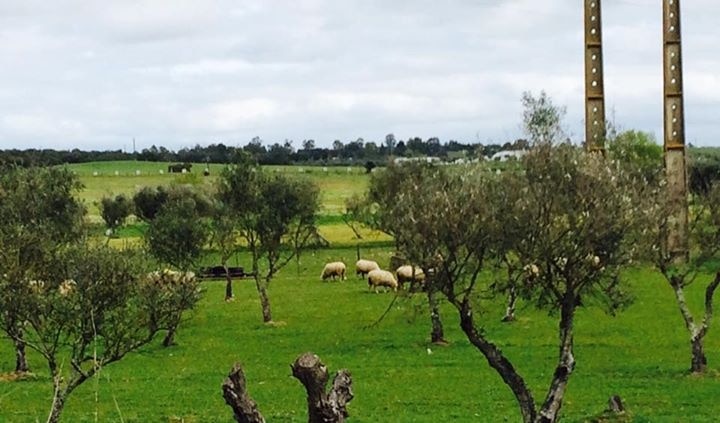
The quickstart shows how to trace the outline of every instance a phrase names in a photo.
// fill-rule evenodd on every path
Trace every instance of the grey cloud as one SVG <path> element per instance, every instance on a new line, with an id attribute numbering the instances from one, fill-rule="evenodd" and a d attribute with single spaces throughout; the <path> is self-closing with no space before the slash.
<path id="1" fill-rule="evenodd" d="M 257 134 L 267 141 L 313 138 L 322 146 L 337 138 L 379 140 L 391 131 L 401 138 L 416 136 L 472 141 L 503 141 L 520 136 L 521 92 L 545 89 L 557 103 L 567 105 L 567 127 L 579 140 L 583 133 L 582 4 L 567 0 L 450 0 L 443 2 L 427 0 L 330 0 L 219 0 L 71 1 L 3 0 L 0 7 L 0 147 L 43 146 L 121 148 L 136 136 L 139 147 L 160 144 L 173 148 L 219 141 L 242 144 Z M 654 131 L 660 137 L 661 120 L 660 11 L 656 0 L 618 0 L 604 3 L 604 23 L 607 102 L 621 126 Z M 720 134 L 715 124 L 720 93 L 716 49 L 719 40 L 714 19 L 720 8 L 714 0 L 683 2 L 688 141 L 710 145 Z"/>

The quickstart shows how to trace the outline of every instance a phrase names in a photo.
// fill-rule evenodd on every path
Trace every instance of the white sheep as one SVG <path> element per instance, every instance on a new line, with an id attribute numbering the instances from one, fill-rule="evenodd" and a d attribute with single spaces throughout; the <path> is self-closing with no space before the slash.
<path id="1" fill-rule="evenodd" d="M 361 259 L 356 262 L 356 275 L 359 275 L 364 278 L 364 276 L 373 270 L 378 270 L 380 268 L 377 262 L 369 260 Z"/>
<path id="2" fill-rule="evenodd" d="M 335 279 L 338 276 L 341 280 L 345 280 L 346 266 L 343 262 L 333 262 L 325 264 L 325 265 L 320 278 L 324 281 L 329 278 Z"/>
<path id="3" fill-rule="evenodd" d="M 378 287 L 383 286 L 387 287 L 393 290 L 393 291 L 397 291 L 398 285 L 397 281 L 392 273 L 388 271 L 379 269 L 373 269 L 368 274 L 368 285 L 371 290 L 374 286 L 375 292 L 378 292 Z"/>
<path id="4" fill-rule="evenodd" d="M 412 283 L 416 282 L 421 283 L 425 280 L 425 275 L 422 269 L 416 266 L 404 265 L 397 268 L 396 271 L 397 280 L 400 285 L 409 280 Z"/>
<path id="5" fill-rule="evenodd" d="M 149 283 L 163 286 L 176 285 L 187 283 L 194 282 L 195 278 L 195 273 L 191 271 L 185 272 L 179 272 L 168 269 L 164 269 L 161 271 L 154 271 L 147 274 L 146 281 Z"/>

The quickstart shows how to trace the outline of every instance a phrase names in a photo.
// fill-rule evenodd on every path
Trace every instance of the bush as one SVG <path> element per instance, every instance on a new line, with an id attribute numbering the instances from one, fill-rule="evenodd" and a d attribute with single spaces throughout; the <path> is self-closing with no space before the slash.
<path id="1" fill-rule="evenodd" d="M 135 206 L 135 215 L 140 219 L 149 222 L 153 220 L 167 200 L 168 195 L 164 187 L 160 186 L 156 188 L 148 187 L 144 187 L 133 196 L 133 202 Z"/>
<path id="2" fill-rule="evenodd" d="M 200 257 L 208 237 L 208 229 L 206 224 L 200 217 L 196 211 L 196 205 L 192 198 L 185 198 L 168 202 L 151 222 L 145 235 L 145 240 L 149 251 L 159 262 L 170 265 L 183 271 L 191 269 Z"/>
<path id="3" fill-rule="evenodd" d="M 720 181 L 720 149 L 714 148 L 691 148 L 689 151 L 688 174 L 688 184 L 691 192 L 697 194 L 704 194 L 708 193 L 710 188 L 715 182 Z"/>
<path id="4" fill-rule="evenodd" d="M 631 169 L 650 182 L 656 181 L 663 168 L 663 150 L 651 134 L 645 132 L 632 130 L 628 130 L 620 133 L 608 142 L 608 151 L 612 157 L 630 166 Z"/>
<path id="5" fill-rule="evenodd" d="M 210 200 L 201 190 L 201 189 L 189 184 L 174 184 L 169 187 L 158 186 L 157 188 L 148 187 L 144 187 L 134 195 L 133 200 L 135 207 L 135 213 L 138 218 L 147 222 L 151 222 L 163 208 L 166 203 L 181 201 L 187 199 L 192 200 L 194 209 L 200 216 L 209 216 L 212 209 L 212 205 Z"/>
<path id="6" fill-rule="evenodd" d="M 101 215 L 108 228 L 114 231 L 119 227 L 123 226 L 128 216 L 132 213 L 133 207 L 132 200 L 121 194 L 113 198 L 111 197 L 103 197 L 100 202 L 99 206 Z"/>

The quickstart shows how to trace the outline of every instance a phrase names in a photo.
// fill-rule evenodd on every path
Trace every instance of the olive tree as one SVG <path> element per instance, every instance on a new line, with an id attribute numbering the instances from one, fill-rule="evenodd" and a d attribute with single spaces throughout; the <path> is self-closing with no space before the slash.
<path id="1" fill-rule="evenodd" d="M 609 155 L 618 161 L 626 167 L 628 171 L 634 173 L 636 176 L 645 178 L 649 184 L 655 184 L 659 181 L 662 174 L 663 166 L 663 152 L 662 148 L 656 141 L 653 135 L 645 132 L 632 130 L 626 130 L 609 137 L 607 144 Z"/>
<path id="2" fill-rule="evenodd" d="M 150 224 L 145 234 L 145 242 L 150 253 L 159 261 L 184 271 L 190 270 L 198 261 L 203 253 L 203 248 L 208 238 L 207 222 L 195 210 L 195 201 L 189 198 L 170 202 L 163 207 Z"/>
<path id="3" fill-rule="evenodd" d="M 232 210 L 225 204 L 217 200 L 209 223 L 210 237 L 210 244 L 216 248 L 220 257 L 220 262 L 225 271 L 226 282 L 225 297 L 225 301 L 231 301 L 233 298 L 232 280 L 228 266 L 228 261 L 240 248 L 239 241 L 241 233 L 238 225 L 238 221 L 235 217 Z"/>
<path id="4" fill-rule="evenodd" d="M 172 200 L 164 205 L 160 211 L 151 222 L 145 234 L 146 248 L 157 261 L 179 270 L 179 273 L 163 271 L 156 277 L 152 278 L 152 282 L 145 286 L 146 298 L 150 299 L 149 306 L 152 311 L 151 323 L 154 330 L 163 329 L 168 330 L 162 345 L 167 346 L 174 344 L 174 337 L 185 310 L 192 309 L 201 297 L 199 281 L 191 272 L 204 252 L 204 248 L 209 236 L 208 226 L 204 218 L 198 214 L 196 202 L 191 198 Z M 168 286 L 176 286 L 177 289 L 168 289 Z"/>
<path id="5" fill-rule="evenodd" d="M 534 143 L 545 143 L 556 142 L 565 138 L 565 134 L 562 124 L 562 120 L 566 112 L 566 107 L 555 105 L 550 97 L 543 90 L 538 97 L 527 91 L 522 94 L 523 116 L 523 131 L 530 137 L 530 141 Z"/>
<path id="6" fill-rule="evenodd" d="M 425 208 L 438 207 L 432 200 L 417 191 L 427 188 L 428 192 L 451 185 L 450 175 L 445 169 L 423 163 L 396 164 L 390 163 L 385 171 L 372 175 L 365 204 L 355 204 L 354 215 L 364 220 L 365 224 L 395 236 L 396 250 L 403 253 L 413 266 L 421 266 L 427 282 L 422 286 L 422 291 L 426 294 L 429 307 L 431 326 L 430 338 L 433 343 L 446 344 L 440 310 L 440 304 L 437 295 L 437 285 L 431 282 L 436 275 L 435 260 L 440 252 L 430 243 L 418 241 L 417 237 L 428 235 L 421 232 L 415 233 L 408 231 L 404 214 L 408 205 Z M 475 211 L 467 207 L 461 214 L 469 219 Z M 410 196 L 414 197 L 411 203 L 399 204 Z M 413 250 L 400 246 L 414 245 L 420 249 Z M 461 238 L 466 234 L 456 233 Z M 412 245 L 412 239 L 418 242 Z"/>
<path id="7" fill-rule="evenodd" d="M 575 313 L 580 306 L 598 304 L 612 314 L 627 304 L 629 298 L 618 272 L 630 259 L 637 223 L 635 182 L 615 163 L 599 155 L 586 153 L 569 145 L 554 146 L 543 142 L 535 146 L 522 160 L 523 170 L 496 175 L 482 168 L 469 168 L 453 173 L 437 168 L 424 171 L 427 175 L 402 186 L 393 207 L 386 212 L 387 219 L 392 222 L 401 251 L 436 274 L 430 281 L 458 311 L 463 332 L 513 392 L 524 422 L 557 422 L 567 385 L 576 364 L 573 341 Z M 517 287 L 520 295 L 540 308 L 558 314 L 558 358 L 544 401 L 540 405 L 509 357 L 494 344 L 483 327 L 481 313 L 475 313 L 483 303 L 479 300 L 494 292 L 480 277 L 487 261 L 511 249 L 526 273 Z"/>
<path id="8" fill-rule="evenodd" d="M 218 180 L 217 199 L 232 210 L 233 218 L 237 220 L 240 235 L 250 252 L 252 263 L 252 269 L 262 308 L 263 322 L 272 323 L 272 314 L 268 290 L 275 274 L 302 251 L 312 240 L 316 232 L 315 220 L 319 205 L 319 191 L 316 185 L 305 179 L 292 179 L 280 174 L 264 174 L 262 168 L 245 156 L 240 156 L 235 164 L 225 169 Z"/>
<path id="9" fill-rule="evenodd" d="M 137 217 L 142 220 L 149 223 L 157 216 L 166 204 L 189 199 L 193 199 L 195 210 L 201 215 L 208 215 L 211 211 L 211 201 L 203 192 L 191 184 L 182 184 L 174 183 L 169 186 L 159 186 L 156 188 L 146 186 L 137 191 L 133 196 L 132 201 L 134 205 L 134 212 Z"/>
<path id="10" fill-rule="evenodd" d="M 645 256 L 663 276 L 672 290 L 684 324 L 688 332 L 691 354 L 690 372 L 695 373 L 704 373 L 707 368 L 707 359 L 704 348 L 704 340 L 709 331 L 713 312 L 713 298 L 720 281 L 720 268 L 717 263 L 720 246 L 720 184 L 712 184 L 706 192 L 699 192 L 690 197 L 689 253 L 687 257 L 679 258 L 676 252 L 670 250 L 668 242 L 673 224 L 672 199 L 666 193 L 666 184 L 661 180 L 654 190 L 649 190 L 644 208 L 646 225 L 643 232 L 645 242 L 641 242 Z M 702 317 L 698 317 L 693 311 L 687 299 L 687 287 L 700 281 L 705 284 Z M 708 268 L 714 274 L 706 281 Z"/>
<path id="11" fill-rule="evenodd" d="M 36 279 L 24 280 L 24 293 L 28 306 L 22 316 L 27 332 L 27 345 L 38 352 L 46 361 L 52 381 L 54 395 L 48 422 L 58 422 L 64 407 L 70 395 L 75 389 L 94 376 L 104 367 L 119 360 L 152 340 L 157 331 L 150 322 L 149 300 L 142 288 L 146 281 L 146 276 L 149 265 L 140 250 L 121 251 L 107 246 L 81 243 L 72 247 L 56 250 L 46 266 L 32 274 Z M 173 291 L 180 287 L 168 287 Z"/>
<path id="12" fill-rule="evenodd" d="M 134 213 L 138 219 L 148 222 L 152 221 L 158 213 L 167 200 L 167 192 L 165 188 L 161 186 L 155 187 L 144 186 L 133 195 Z"/>
<path id="13" fill-rule="evenodd" d="M 3 289 L 0 289 L 0 327 L 15 344 L 16 362 L 15 371 L 22 372 L 29 370 L 25 353 L 23 314 L 27 305 L 24 293 L 24 284 L 35 271 L 42 268 L 50 253 L 57 248 L 80 239 L 83 234 L 83 220 L 85 209 L 75 196 L 81 188 L 81 184 L 74 174 L 64 168 L 47 168 L 33 167 L 24 169 L 11 167 L 3 170 L 0 174 L 0 255 L 0 274 L 3 280 Z"/>
<path id="14" fill-rule="evenodd" d="M 100 202 L 99 205 L 101 216 L 109 229 L 113 232 L 115 232 L 117 228 L 123 225 L 128 217 L 132 212 L 133 208 L 132 201 L 122 194 L 112 197 L 103 197 Z"/>

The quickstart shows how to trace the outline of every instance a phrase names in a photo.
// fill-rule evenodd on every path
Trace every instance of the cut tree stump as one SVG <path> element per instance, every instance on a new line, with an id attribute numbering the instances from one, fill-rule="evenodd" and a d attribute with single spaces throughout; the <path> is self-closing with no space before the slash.
<path id="1" fill-rule="evenodd" d="M 308 423 L 343 423 L 348 416 L 346 405 L 353 399 L 351 374 L 345 369 L 338 371 L 334 379 L 329 393 L 325 392 L 329 377 L 327 367 L 323 364 L 318 356 L 312 353 L 305 353 L 296 359 L 291 366 L 293 376 L 303 384 L 307 392 L 308 418 Z"/>
<path id="2" fill-rule="evenodd" d="M 625 412 L 625 408 L 622 401 L 621 397 L 618 395 L 614 395 L 609 398 L 608 403 L 608 407 L 607 412 L 614 414 L 621 414 Z"/>
<path id="3" fill-rule="evenodd" d="M 265 419 L 258 410 L 257 405 L 247 392 L 245 376 L 241 367 L 240 363 L 236 363 L 222 385 L 223 395 L 226 402 L 233 410 L 235 420 L 239 423 L 265 423 Z"/>

